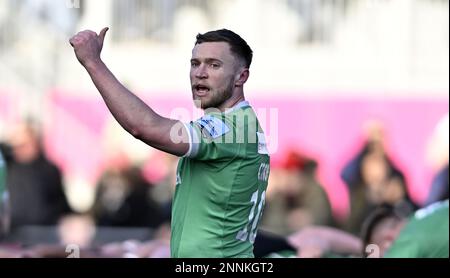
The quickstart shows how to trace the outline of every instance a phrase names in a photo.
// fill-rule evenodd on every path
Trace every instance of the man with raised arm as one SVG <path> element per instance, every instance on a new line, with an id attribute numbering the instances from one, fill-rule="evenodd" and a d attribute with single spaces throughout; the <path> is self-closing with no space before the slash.
<path id="1" fill-rule="evenodd" d="M 255 113 L 245 99 L 243 87 L 249 76 L 249 69 L 252 59 L 252 50 L 240 36 L 229 30 L 223 29 L 197 35 L 190 62 L 190 76 L 192 96 L 196 105 L 205 110 L 205 115 L 196 121 L 185 123 L 160 116 L 118 81 L 100 58 L 105 36 L 109 28 L 105 28 L 98 34 L 89 30 L 80 32 L 70 39 L 77 59 L 84 66 L 112 114 L 124 129 L 140 140 L 155 148 L 181 157 L 177 171 L 177 181 L 172 210 L 171 257 L 253 257 L 253 244 L 256 236 L 257 226 L 263 210 L 269 172 L 269 156 L 265 142 L 264 135 Z"/>

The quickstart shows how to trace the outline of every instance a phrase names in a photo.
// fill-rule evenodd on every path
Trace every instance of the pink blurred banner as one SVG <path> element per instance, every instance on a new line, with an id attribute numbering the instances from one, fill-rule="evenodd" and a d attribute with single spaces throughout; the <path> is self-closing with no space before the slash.
<path id="1" fill-rule="evenodd" d="M 343 217 L 348 211 L 348 193 L 339 175 L 345 164 L 356 154 L 363 144 L 362 126 L 368 119 L 377 119 L 384 123 L 388 141 L 388 153 L 407 178 L 410 194 L 419 203 L 423 202 L 428 192 L 433 172 L 425 163 L 425 148 L 436 124 L 441 117 L 448 112 L 448 98 L 428 100 L 399 98 L 393 99 L 338 99 L 332 100 L 277 97 L 253 100 L 250 96 L 249 100 L 262 121 L 266 121 L 266 134 L 272 142 L 276 141 L 276 150 L 272 155 L 272 164 L 276 168 L 287 151 L 294 149 L 317 160 L 319 164 L 319 178 L 328 193 L 334 211 L 337 217 Z M 104 154 L 100 144 L 106 124 L 112 117 L 100 97 L 88 98 L 77 97 L 55 90 L 49 99 L 50 115 L 45 132 L 45 142 L 50 157 L 67 173 L 81 175 L 93 183 L 100 173 Z M 182 98 L 174 99 L 162 97 L 147 99 L 147 103 L 159 113 L 167 117 L 173 115 L 175 109 L 187 111 L 192 121 L 198 115 L 188 95 Z M 274 116 L 275 111 L 277 115 L 276 126 L 270 124 L 270 117 Z M 9 106 L 0 101 L 2 110 Z"/>
<path id="2" fill-rule="evenodd" d="M 386 145 L 388 153 L 394 162 L 405 175 L 407 179 L 408 188 L 413 199 L 421 204 L 427 196 L 433 173 L 431 169 L 425 164 L 425 152 L 427 143 L 439 119 L 448 112 L 448 99 L 437 100 L 385 99 L 374 100 L 350 99 L 326 100 L 272 99 L 274 100 L 255 101 L 253 106 L 271 106 L 279 108 L 279 150 L 273 156 L 274 161 L 279 160 L 288 148 L 294 148 L 311 157 L 316 158 L 319 163 L 319 177 L 327 192 L 337 217 L 341 217 L 348 212 L 348 193 L 340 177 L 340 172 L 348 161 L 354 157 L 363 145 L 362 127 L 366 121 L 374 119 L 380 120 L 384 125 L 387 137 Z"/>
<path id="3" fill-rule="evenodd" d="M 17 115 L 17 111 L 14 111 L 13 104 L 12 106 L 13 100 L 12 96 L 10 93 L 0 90 L 0 121 L 9 122 L 13 122 Z"/>

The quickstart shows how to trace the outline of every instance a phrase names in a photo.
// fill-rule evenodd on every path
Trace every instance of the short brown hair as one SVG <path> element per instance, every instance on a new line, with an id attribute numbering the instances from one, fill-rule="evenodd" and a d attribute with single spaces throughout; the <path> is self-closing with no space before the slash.
<path id="1" fill-rule="evenodd" d="M 203 34 L 199 33 L 196 37 L 195 45 L 200 44 L 204 42 L 227 42 L 230 46 L 231 52 L 235 54 L 238 58 L 245 61 L 245 65 L 248 69 L 251 65 L 253 54 L 252 50 L 245 40 L 235 33 L 229 30 L 225 29 L 219 29 L 221 30 L 210 31 Z"/>

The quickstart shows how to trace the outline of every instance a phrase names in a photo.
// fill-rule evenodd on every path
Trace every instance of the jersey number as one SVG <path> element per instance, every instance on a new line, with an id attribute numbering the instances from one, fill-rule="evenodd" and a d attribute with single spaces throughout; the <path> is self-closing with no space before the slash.
<path id="1" fill-rule="evenodd" d="M 258 190 L 253 193 L 251 198 L 252 206 L 248 219 L 248 223 L 246 224 L 245 228 L 239 231 L 236 237 L 236 239 L 243 241 L 249 240 L 253 244 L 255 240 L 256 236 L 256 230 L 265 202 L 265 191 L 262 192 L 260 199 L 258 203 Z M 257 212 L 255 212 L 257 206 Z M 250 232 L 248 231 L 250 227 Z"/>

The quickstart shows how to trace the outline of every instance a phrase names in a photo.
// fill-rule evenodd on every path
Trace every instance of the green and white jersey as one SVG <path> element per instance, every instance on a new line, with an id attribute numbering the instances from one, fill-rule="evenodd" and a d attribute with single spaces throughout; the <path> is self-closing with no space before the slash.
<path id="1" fill-rule="evenodd" d="M 442 202 L 438 202 L 417 211 L 410 219 L 385 255 L 385 257 L 398 258 L 449 258 L 449 202 L 447 200 Z"/>
<path id="2" fill-rule="evenodd" d="M 188 152 L 179 162 L 177 172 L 177 183 L 173 202 L 172 217 L 171 257 L 253 257 L 253 245 L 256 235 L 257 227 L 263 210 L 269 172 L 269 157 L 263 133 L 255 113 L 245 100 L 222 114 L 220 111 L 208 113 L 197 121 L 185 125 L 190 135 L 190 147 Z"/>

